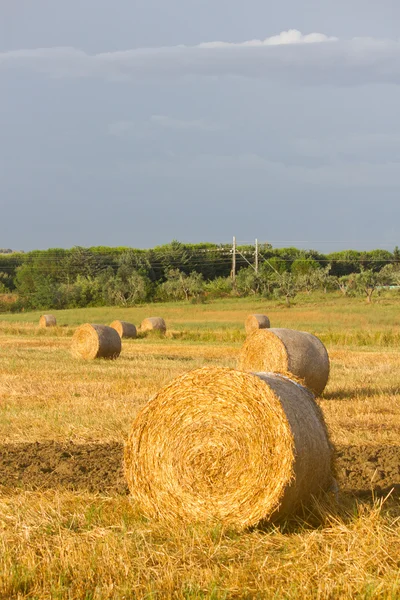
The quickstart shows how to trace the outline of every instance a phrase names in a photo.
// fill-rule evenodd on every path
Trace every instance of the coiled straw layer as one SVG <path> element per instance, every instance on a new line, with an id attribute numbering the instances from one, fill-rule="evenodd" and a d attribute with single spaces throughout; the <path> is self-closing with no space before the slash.
<path id="1" fill-rule="evenodd" d="M 42 315 L 40 318 L 39 323 L 39 327 L 42 328 L 53 327 L 57 325 L 56 318 L 55 316 L 51 315 Z"/>
<path id="2" fill-rule="evenodd" d="M 129 338 L 133 339 L 137 337 L 137 330 L 135 325 L 131 323 L 118 320 L 114 320 L 110 325 L 111 328 L 115 329 L 121 338 Z"/>
<path id="3" fill-rule="evenodd" d="M 216 521 L 240 530 L 263 521 L 275 520 L 291 514 L 321 490 L 327 490 L 331 484 L 331 447 L 322 415 L 311 393 L 305 388 L 286 378 L 267 373 L 251 374 L 226 368 L 207 367 L 184 374 L 159 391 L 144 407 L 133 424 L 125 450 L 125 473 L 131 494 L 145 515 L 165 521 L 178 522 Z"/>
<path id="4" fill-rule="evenodd" d="M 319 396 L 325 388 L 329 377 L 330 366 L 328 353 L 323 343 L 315 336 L 310 333 L 288 329 L 273 328 L 255 331 L 248 336 L 242 348 L 237 367 L 242 370 L 251 372 L 255 371 L 291 374 L 303 381 L 306 386 Z"/>
<path id="5" fill-rule="evenodd" d="M 270 328 L 270 321 L 267 315 L 259 314 L 252 314 L 247 317 L 245 321 L 245 326 L 246 334 L 249 334 L 254 331 L 260 329 Z"/>
<path id="6" fill-rule="evenodd" d="M 143 320 L 140 327 L 141 332 L 158 331 L 162 333 L 166 333 L 166 325 L 164 319 L 160 317 L 151 317 Z"/>
<path id="7" fill-rule="evenodd" d="M 72 353 L 75 357 L 83 358 L 89 360 L 100 358 L 114 359 L 118 357 L 121 351 L 121 338 L 115 329 L 104 325 L 90 324 L 84 324 L 77 329 L 73 336 L 71 349 Z"/>

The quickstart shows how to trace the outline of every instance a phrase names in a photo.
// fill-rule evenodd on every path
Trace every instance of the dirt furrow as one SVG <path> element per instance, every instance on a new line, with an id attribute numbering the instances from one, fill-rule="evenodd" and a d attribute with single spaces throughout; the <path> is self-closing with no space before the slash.
<path id="1" fill-rule="evenodd" d="M 123 445 L 119 443 L 101 443 L 83 444 L 51 442 L 0 444 L 0 487 L 4 489 L 47 489 L 62 488 L 72 490 L 105 493 L 128 494 L 123 472 Z M 341 489 L 359 494 L 370 493 L 372 489 L 376 494 L 386 494 L 392 487 L 396 495 L 400 496 L 400 446 L 386 445 L 388 446 L 339 446 L 336 451 L 336 462 L 339 484 Z"/>

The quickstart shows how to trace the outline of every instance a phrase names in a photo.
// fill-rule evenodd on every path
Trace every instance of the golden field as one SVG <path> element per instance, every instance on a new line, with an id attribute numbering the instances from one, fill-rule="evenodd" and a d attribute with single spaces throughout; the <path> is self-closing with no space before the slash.
<path id="1" fill-rule="evenodd" d="M 178 304 L 153 305 L 134 308 L 95 308 L 56 312 L 58 327 L 45 330 L 38 329 L 39 313 L 0 316 L 0 434 L 2 478 L 0 500 L 0 597 L 37 599 L 176 598 L 400 598 L 400 507 L 399 498 L 400 470 L 400 299 L 383 297 L 370 306 L 361 300 L 326 296 L 315 301 L 308 298 L 289 309 L 272 302 L 233 299 L 202 305 Z M 233 366 L 245 337 L 244 320 L 249 313 L 267 313 L 273 326 L 305 330 L 318 335 L 330 351 L 331 377 L 320 403 L 338 452 L 338 472 L 341 489 L 338 503 L 328 498 L 315 505 L 309 514 L 277 527 L 238 534 L 213 526 L 197 526 L 171 530 L 143 518 L 126 494 L 121 479 L 120 455 L 133 418 L 146 400 L 171 379 L 187 371 L 204 365 Z M 72 358 L 69 349 L 74 328 L 84 322 L 108 323 L 118 318 L 138 324 L 145 316 L 164 316 L 168 329 L 167 336 L 124 341 L 119 360 L 85 362 Z"/>

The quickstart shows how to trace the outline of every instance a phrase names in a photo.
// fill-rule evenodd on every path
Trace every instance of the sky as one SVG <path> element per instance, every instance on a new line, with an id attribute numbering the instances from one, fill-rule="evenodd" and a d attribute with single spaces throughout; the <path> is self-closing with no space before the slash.
<path id="1" fill-rule="evenodd" d="M 291 245 L 328 252 L 343 249 L 393 248 L 400 243 L 400 32 L 400 3 L 396 0 L 279 0 L 63 0 L 1 0 L 0 5 L 0 247 L 18 249 L 103 245 L 147 248 L 177 239 L 183 242 L 228 242 L 235 235 L 239 243 L 257 240 L 279 247 Z"/>

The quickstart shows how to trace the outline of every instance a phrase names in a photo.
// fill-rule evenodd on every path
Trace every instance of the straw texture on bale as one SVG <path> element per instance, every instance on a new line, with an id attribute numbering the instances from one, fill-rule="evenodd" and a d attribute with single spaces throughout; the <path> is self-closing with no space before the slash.
<path id="1" fill-rule="evenodd" d="M 322 393 L 328 381 L 330 366 L 328 353 L 322 342 L 315 336 L 310 333 L 288 329 L 274 328 L 270 329 L 255 331 L 248 336 L 242 348 L 239 359 L 238 368 L 245 371 L 264 371 L 291 374 L 303 381 L 305 385 L 318 395 Z"/>
<path id="2" fill-rule="evenodd" d="M 72 341 L 72 354 L 76 357 L 83 358 L 89 360 L 100 358 L 114 359 L 118 357 L 121 351 L 121 338 L 115 329 L 104 325 L 92 324 L 87 323 L 79 327 L 74 334 Z"/>
<path id="3" fill-rule="evenodd" d="M 135 325 L 131 323 L 123 321 L 116 320 L 111 323 L 110 327 L 116 330 L 121 338 L 137 338 L 137 330 Z"/>
<path id="4" fill-rule="evenodd" d="M 250 315 L 246 318 L 245 325 L 246 334 L 249 334 L 254 331 L 259 329 L 263 329 L 270 328 L 270 321 L 267 315 L 260 314 L 254 314 Z"/>
<path id="5" fill-rule="evenodd" d="M 282 376 L 265 373 L 251 374 L 227 368 L 206 367 L 182 375 L 157 393 L 143 408 L 134 422 L 125 449 L 125 474 L 131 494 L 147 517 L 166 521 L 187 523 L 217 521 L 239 530 L 263 521 L 274 521 L 291 514 L 322 490 L 328 490 L 332 484 L 331 462 L 332 450 L 321 412 L 309 390 Z"/>
<path id="6" fill-rule="evenodd" d="M 39 327 L 42 328 L 52 327 L 56 326 L 56 317 L 52 315 L 42 315 L 40 318 L 39 323 Z"/>
<path id="7" fill-rule="evenodd" d="M 160 317 L 151 317 L 143 320 L 139 329 L 143 332 L 154 331 L 159 331 L 165 334 L 166 330 L 166 325 L 164 319 Z"/>

